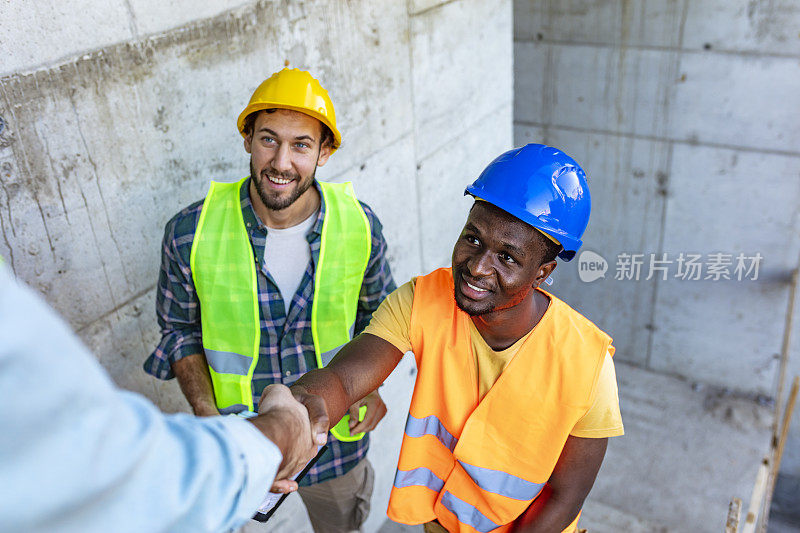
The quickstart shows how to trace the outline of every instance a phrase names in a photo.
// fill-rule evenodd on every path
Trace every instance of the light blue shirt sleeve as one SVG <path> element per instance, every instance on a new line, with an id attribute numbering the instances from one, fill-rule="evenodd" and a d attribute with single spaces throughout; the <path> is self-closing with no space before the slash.
<path id="1" fill-rule="evenodd" d="M 18 532 L 220 532 L 238 528 L 253 515 L 271 485 L 282 457 L 279 449 L 248 422 L 236 417 L 197 418 L 184 414 L 164 415 L 143 396 L 117 389 L 93 357 L 59 317 L 31 290 L 15 281 L 5 268 L 0 267 L 0 516 L 0 531 Z"/>

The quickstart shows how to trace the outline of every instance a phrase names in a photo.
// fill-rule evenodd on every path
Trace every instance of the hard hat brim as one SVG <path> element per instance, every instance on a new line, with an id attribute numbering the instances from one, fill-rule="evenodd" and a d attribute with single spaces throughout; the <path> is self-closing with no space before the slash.
<path id="1" fill-rule="evenodd" d="M 341 146 L 341 136 L 338 130 L 326 116 L 303 107 L 289 105 L 276 102 L 258 102 L 249 105 L 241 112 L 237 120 L 237 125 L 239 132 L 242 137 L 247 137 L 243 130 L 246 118 L 251 114 L 262 110 L 271 109 L 285 109 L 299 112 L 316 119 L 329 128 L 333 134 L 334 139 L 331 148 L 331 154 Z"/>
<path id="2" fill-rule="evenodd" d="M 569 261 L 576 255 L 576 251 L 581 248 L 582 240 L 577 240 L 564 232 L 560 231 L 529 212 L 521 209 L 509 202 L 495 196 L 485 190 L 479 190 L 471 184 L 465 189 L 464 194 L 487 202 L 499 208 L 536 229 L 546 234 L 560 243 L 563 249 L 559 252 L 558 257 L 565 261 Z"/>

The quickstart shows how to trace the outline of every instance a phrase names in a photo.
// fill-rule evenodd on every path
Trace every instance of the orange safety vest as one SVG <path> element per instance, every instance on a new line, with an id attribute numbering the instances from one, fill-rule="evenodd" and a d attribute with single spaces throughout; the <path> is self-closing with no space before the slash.
<path id="1" fill-rule="evenodd" d="M 547 482 L 575 423 L 588 411 L 606 352 L 613 352 L 610 337 L 562 301 L 549 294 L 550 307 L 483 400 L 479 401 L 476 361 L 471 349 L 469 316 L 458 308 L 453 297 L 453 281 L 450 269 L 440 269 L 417 279 L 410 322 L 410 340 L 418 371 L 387 515 L 399 523 L 420 524 L 437 519 L 450 533 L 509 532 L 513 521 L 526 510 Z"/>

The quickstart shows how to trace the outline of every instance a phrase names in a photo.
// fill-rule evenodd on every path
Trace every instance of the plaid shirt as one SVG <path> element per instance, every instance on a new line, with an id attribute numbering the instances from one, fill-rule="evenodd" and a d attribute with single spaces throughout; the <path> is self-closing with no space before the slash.
<path id="1" fill-rule="evenodd" d="M 252 381 L 253 402 L 256 406 L 263 390 L 268 384 L 281 383 L 289 386 L 308 371 L 317 367 L 311 329 L 311 316 L 315 266 L 318 261 L 325 207 L 323 199 L 318 216 L 306 238 L 309 244 L 312 258 L 292 299 L 287 316 L 282 295 L 265 266 L 264 258 L 267 229 L 254 212 L 249 198 L 249 179 L 243 183 L 240 194 L 243 217 L 257 262 L 261 266 L 257 278 L 261 333 L 259 355 Z M 162 248 L 162 262 L 158 285 L 156 309 L 162 336 L 160 343 L 144 363 L 145 372 L 165 381 L 174 377 L 171 364 L 183 357 L 196 353 L 203 353 L 199 303 L 192 278 L 189 260 L 193 240 L 203 203 L 202 199 L 185 208 L 167 223 Z M 368 206 L 361 203 L 370 224 L 372 241 L 371 253 L 360 294 L 355 325 L 355 335 L 363 330 L 380 303 L 395 287 L 386 255 L 386 245 L 379 220 Z M 367 452 L 369 434 L 361 440 L 351 443 L 329 438 L 329 449 L 300 484 L 309 485 L 343 475 L 358 463 Z"/>

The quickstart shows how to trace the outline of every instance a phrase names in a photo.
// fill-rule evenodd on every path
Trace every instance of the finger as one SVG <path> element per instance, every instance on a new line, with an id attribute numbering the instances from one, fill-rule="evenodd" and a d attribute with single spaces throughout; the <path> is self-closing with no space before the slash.
<path id="1" fill-rule="evenodd" d="M 277 493 L 287 493 L 297 491 L 298 485 L 296 481 L 285 479 L 280 480 L 275 480 L 270 488 L 270 492 Z"/>
<path id="2" fill-rule="evenodd" d="M 312 439 L 319 445 L 325 444 L 327 440 L 327 433 L 330 427 L 329 419 L 326 406 L 324 401 L 321 397 L 314 395 L 304 395 L 299 399 L 305 407 L 308 413 L 311 429 Z"/>
<path id="3" fill-rule="evenodd" d="M 352 434 L 352 429 L 359 424 L 359 412 L 362 402 L 357 402 L 350 407 L 348 411 L 349 419 L 349 426 Z"/>
<path id="4" fill-rule="evenodd" d="M 356 426 L 351 428 L 351 434 L 369 431 L 375 428 L 383 417 L 385 416 L 386 408 L 384 404 L 381 402 L 376 405 L 370 405 L 366 413 L 363 421 L 359 422 Z"/>

